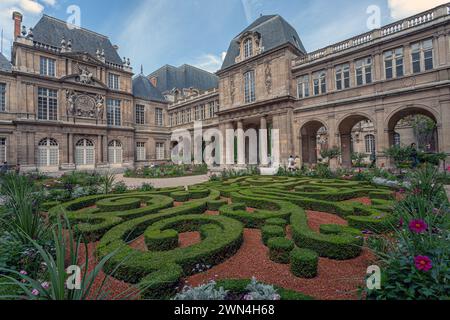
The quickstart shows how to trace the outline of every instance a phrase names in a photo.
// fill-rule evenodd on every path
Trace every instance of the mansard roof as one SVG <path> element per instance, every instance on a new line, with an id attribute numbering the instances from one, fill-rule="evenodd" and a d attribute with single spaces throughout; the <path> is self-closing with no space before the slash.
<path id="1" fill-rule="evenodd" d="M 261 36 L 262 44 L 265 52 L 285 44 L 290 43 L 300 51 L 306 55 L 306 51 L 296 30 L 284 19 L 279 15 L 266 15 L 260 17 L 233 39 L 230 44 L 226 57 L 222 66 L 222 70 L 235 64 L 236 59 L 240 53 L 239 41 L 242 35 L 248 32 L 258 32 Z"/>
<path id="2" fill-rule="evenodd" d="M 149 75 L 148 78 L 156 78 L 156 88 L 161 92 L 166 92 L 175 89 L 184 89 L 193 88 L 201 90 L 209 90 L 214 88 L 218 88 L 218 77 L 214 74 L 190 65 L 185 64 L 177 68 L 170 65 L 166 65 Z"/>
<path id="3" fill-rule="evenodd" d="M 140 74 L 133 78 L 133 94 L 135 98 L 151 101 L 166 102 L 165 98 L 158 89 L 153 86 L 149 79 L 142 74 Z"/>
<path id="4" fill-rule="evenodd" d="M 83 28 L 76 28 L 70 29 L 66 22 L 44 14 L 33 30 L 34 41 L 58 48 L 61 48 L 61 40 L 64 38 L 66 42 L 70 40 L 72 41 L 72 51 L 82 53 L 86 52 L 95 57 L 97 50 L 104 50 L 106 62 L 122 65 L 123 62 L 108 37 Z"/>
<path id="5" fill-rule="evenodd" d="M 7 58 L 1 53 L 0 54 L 0 71 L 11 71 L 11 64 Z"/>

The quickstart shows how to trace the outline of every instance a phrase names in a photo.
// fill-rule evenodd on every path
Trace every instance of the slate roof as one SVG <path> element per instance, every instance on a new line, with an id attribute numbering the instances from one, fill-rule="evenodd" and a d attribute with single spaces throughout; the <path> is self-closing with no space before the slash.
<path id="1" fill-rule="evenodd" d="M 60 49 L 63 36 L 66 41 L 72 40 L 72 52 L 88 53 L 95 57 L 97 49 L 101 50 L 104 49 L 106 62 L 122 65 L 124 63 L 113 46 L 108 37 L 83 28 L 77 29 L 69 29 L 64 21 L 46 15 L 43 16 L 33 29 L 34 41 L 49 45 Z"/>
<path id="2" fill-rule="evenodd" d="M 262 45 L 265 51 L 267 51 L 287 43 L 290 43 L 300 50 L 302 53 L 306 54 L 306 51 L 297 32 L 288 22 L 278 15 L 265 15 L 267 16 L 262 16 L 255 21 L 232 40 L 228 49 L 226 57 L 222 66 L 222 70 L 235 64 L 235 60 L 239 55 L 240 48 L 238 42 L 239 38 L 247 31 L 255 31 L 261 34 L 262 40 Z"/>
<path id="3" fill-rule="evenodd" d="M 157 77 L 157 84 L 156 88 L 161 92 L 171 91 L 173 89 L 183 89 L 194 88 L 202 90 L 209 90 L 214 88 L 218 88 L 218 77 L 214 74 L 190 65 L 185 64 L 177 68 L 170 65 L 163 66 L 163 67 L 152 73 L 148 77 L 150 78 Z"/>
<path id="4" fill-rule="evenodd" d="M 11 71 L 11 64 L 7 58 L 2 54 L 0 52 L 0 70 L 3 71 Z"/>
<path id="5" fill-rule="evenodd" d="M 167 102 L 162 94 L 152 84 L 149 79 L 142 74 L 139 74 L 133 78 L 133 93 L 134 97 L 139 98 L 145 100 L 152 101 Z"/>

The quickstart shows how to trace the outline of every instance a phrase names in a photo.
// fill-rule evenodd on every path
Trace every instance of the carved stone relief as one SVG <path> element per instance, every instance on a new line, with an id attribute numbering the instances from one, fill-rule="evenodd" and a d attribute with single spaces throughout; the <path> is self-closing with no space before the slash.
<path id="1" fill-rule="evenodd" d="M 94 96 L 87 94 L 81 94 L 77 93 L 72 90 L 66 90 L 67 107 L 67 111 L 68 115 L 77 117 L 99 119 L 103 119 L 104 109 L 104 97 L 100 95 Z"/>

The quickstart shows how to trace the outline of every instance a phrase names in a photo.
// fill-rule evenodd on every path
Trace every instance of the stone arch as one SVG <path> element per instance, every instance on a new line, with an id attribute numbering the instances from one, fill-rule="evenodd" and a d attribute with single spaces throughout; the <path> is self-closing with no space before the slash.
<path id="1" fill-rule="evenodd" d="M 318 139 L 318 133 L 321 128 L 325 128 L 326 132 L 329 132 L 328 128 L 326 123 L 318 119 L 312 119 L 300 125 L 300 138 L 301 148 L 300 148 L 303 164 L 316 164 L 318 161 L 318 154 L 319 150 Z M 328 144 L 324 147 L 327 148 Z"/>
<path id="2" fill-rule="evenodd" d="M 439 151 L 439 146 L 438 129 L 440 125 L 440 114 L 433 109 L 425 105 L 418 104 L 414 104 L 397 108 L 390 113 L 386 119 L 387 128 L 389 141 L 389 146 L 395 145 L 395 139 L 396 133 L 396 128 L 399 122 L 403 119 L 409 116 L 416 115 L 422 115 L 428 117 L 436 123 L 437 128 L 433 138 L 433 144 L 432 149 L 435 151 Z"/>
<path id="3" fill-rule="evenodd" d="M 369 115 L 364 113 L 353 113 L 343 116 L 340 121 L 337 128 L 339 133 L 340 141 L 340 146 L 342 154 L 342 166 L 348 168 L 352 166 L 352 155 L 353 149 L 352 132 L 354 127 L 358 124 L 364 121 L 370 121 L 373 125 L 373 134 L 376 139 L 376 128 L 377 128 L 375 120 Z M 375 141 L 375 145 L 378 143 Z"/>

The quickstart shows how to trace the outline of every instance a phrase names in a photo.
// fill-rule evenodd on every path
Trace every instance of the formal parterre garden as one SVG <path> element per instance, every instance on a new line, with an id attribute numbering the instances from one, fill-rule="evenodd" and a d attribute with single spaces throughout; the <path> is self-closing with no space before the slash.
<path id="1" fill-rule="evenodd" d="M 448 201 L 441 183 L 436 181 L 438 173 L 434 167 L 426 166 L 409 176 L 405 187 L 390 188 L 363 181 L 294 176 L 263 177 L 254 175 L 222 179 L 214 178 L 210 182 L 186 188 L 147 189 L 82 196 L 69 201 L 46 204 L 39 215 L 54 232 L 47 239 L 53 246 L 41 241 L 42 234 L 28 236 L 22 229 L 22 238 L 11 236 L 14 232 L 7 231 L 14 241 L 28 241 L 41 264 L 27 269 L 27 262 L 18 261 L 13 269 L 7 265 L 0 270 L 4 277 L 3 288 L 0 282 L 0 294 L 12 298 L 49 299 L 84 299 L 269 300 L 349 299 L 446 299 L 450 292 Z M 66 288 L 67 275 L 64 271 L 68 265 L 81 265 L 83 269 L 83 287 L 75 294 Z M 382 271 L 382 286 L 377 290 L 369 290 L 366 285 L 367 267 L 377 265 Z"/>

